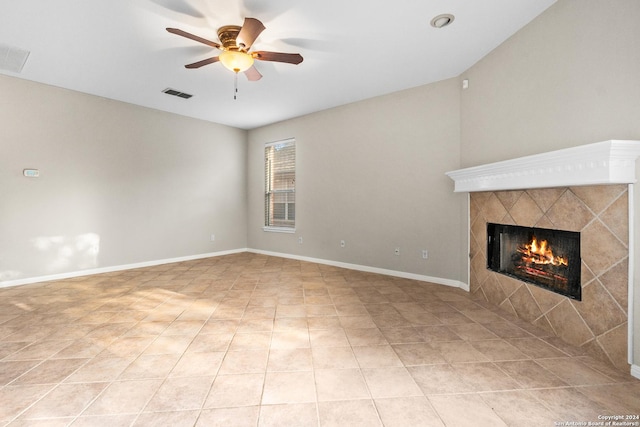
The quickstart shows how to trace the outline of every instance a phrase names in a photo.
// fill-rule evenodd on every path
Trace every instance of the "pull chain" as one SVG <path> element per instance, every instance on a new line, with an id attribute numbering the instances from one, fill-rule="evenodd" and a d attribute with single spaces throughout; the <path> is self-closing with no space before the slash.
<path id="1" fill-rule="evenodd" d="M 237 98 L 238 88 L 238 72 L 235 72 L 234 75 L 234 100 L 238 99 Z"/>

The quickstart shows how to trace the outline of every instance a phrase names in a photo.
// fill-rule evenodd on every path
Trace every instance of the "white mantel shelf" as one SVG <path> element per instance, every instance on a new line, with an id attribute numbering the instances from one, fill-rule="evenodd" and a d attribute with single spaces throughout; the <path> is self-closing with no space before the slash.
<path id="1" fill-rule="evenodd" d="M 448 172 L 445 174 L 455 181 L 454 192 L 473 192 L 591 185 L 627 184 L 636 182 L 636 160 L 640 155 L 640 141 L 609 140 L 602 142 L 575 147 L 483 165 Z"/>

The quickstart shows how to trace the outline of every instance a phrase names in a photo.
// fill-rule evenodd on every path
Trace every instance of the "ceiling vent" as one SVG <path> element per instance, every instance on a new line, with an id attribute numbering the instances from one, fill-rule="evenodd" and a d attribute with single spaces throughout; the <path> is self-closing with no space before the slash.
<path id="1" fill-rule="evenodd" d="M 175 89 L 168 88 L 162 91 L 162 92 L 166 94 L 176 96 L 181 98 L 188 99 L 192 97 L 194 95 L 175 90 Z"/>
<path id="2" fill-rule="evenodd" d="M 21 72 L 28 57 L 31 52 L 28 51 L 0 43 L 0 69 L 16 73 L 20 73 Z"/>

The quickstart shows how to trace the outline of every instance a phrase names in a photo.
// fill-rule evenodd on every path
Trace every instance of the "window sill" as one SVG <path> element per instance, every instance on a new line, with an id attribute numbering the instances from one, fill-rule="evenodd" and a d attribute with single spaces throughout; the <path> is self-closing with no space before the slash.
<path id="1" fill-rule="evenodd" d="M 295 228 L 281 227 L 271 227 L 265 226 L 264 228 L 263 226 L 263 231 L 268 232 L 287 233 L 295 233 L 296 229 Z"/>

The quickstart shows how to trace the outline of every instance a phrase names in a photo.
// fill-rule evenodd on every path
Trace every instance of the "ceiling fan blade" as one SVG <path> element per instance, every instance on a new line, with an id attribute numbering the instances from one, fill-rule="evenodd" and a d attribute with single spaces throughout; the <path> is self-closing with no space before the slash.
<path id="1" fill-rule="evenodd" d="M 252 66 L 244 72 L 246 76 L 249 81 L 255 81 L 259 80 L 263 77 L 262 76 L 259 72 L 255 67 L 256 66 Z"/>
<path id="2" fill-rule="evenodd" d="M 202 66 L 217 62 L 218 62 L 220 57 L 216 56 L 190 64 L 185 65 L 185 68 L 192 69 L 194 69 L 202 67 Z"/>
<path id="3" fill-rule="evenodd" d="M 249 49 L 256 39 L 266 27 L 258 19 L 252 18 L 245 18 L 243 25 L 236 39 L 236 43 L 240 46 L 242 44 L 245 49 Z"/>
<path id="4" fill-rule="evenodd" d="M 220 44 L 200 37 L 184 31 L 176 28 L 166 28 L 167 31 L 173 34 L 179 35 L 204 44 L 215 48 L 220 49 Z"/>
<path id="5" fill-rule="evenodd" d="M 303 57 L 299 54 L 284 53 L 278 52 L 256 51 L 251 53 L 254 58 L 259 60 L 268 61 L 280 62 L 294 64 L 298 64 L 303 61 Z"/>

